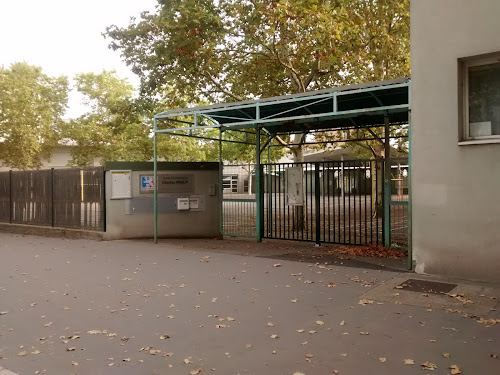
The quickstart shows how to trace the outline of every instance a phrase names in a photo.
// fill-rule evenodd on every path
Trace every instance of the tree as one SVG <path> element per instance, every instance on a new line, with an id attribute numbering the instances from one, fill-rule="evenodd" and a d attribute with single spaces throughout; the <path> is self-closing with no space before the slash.
<path id="1" fill-rule="evenodd" d="M 168 88 L 189 98 L 191 103 L 196 103 L 201 99 L 209 102 L 230 101 L 295 93 L 352 83 L 405 76 L 409 74 L 409 0 L 218 0 L 160 0 L 156 13 L 143 13 L 138 21 L 134 19 L 127 27 L 109 26 L 105 34 L 111 40 L 110 47 L 121 52 L 123 58 L 141 78 L 142 95 L 162 96 Z M 298 162 L 302 157 L 302 146 L 289 147 Z M 304 143 L 305 135 L 301 134 L 291 138 L 291 143 Z"/>
<path id="2" fill-rule="evenodd" d="M 64 113 L 67 105 L 68 81 L 66 77 L 51 77 L 43 73 L 41 68 L 22 63 L 14 63 L 8 68 L 0 67 L 0 158 L 3 164 L 10 167 L 21 169 L 40 168 L 42 158 L 50 159 L 51 154 L 59 139 L 62 123 L 61 117 Z"/>

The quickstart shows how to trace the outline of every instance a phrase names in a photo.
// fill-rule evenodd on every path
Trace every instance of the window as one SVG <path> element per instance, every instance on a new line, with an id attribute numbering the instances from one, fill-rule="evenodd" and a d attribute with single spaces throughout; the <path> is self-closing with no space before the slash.
<path id="1" fill-rule="evenodd" d="M 225 192 L 234 193 L 238 193 L 238 176 L 236 175 L 230 175 L 226 176 L 223 176 L 223 191 Z"/>
<path id="2" fill-rule="evenodd" d="M 500 55 L 494 57 L 481 57 L 462 60 L 463 94 L 463 133 L 461 138 L 466 141 L 477 141 L 500 140 Z"/>

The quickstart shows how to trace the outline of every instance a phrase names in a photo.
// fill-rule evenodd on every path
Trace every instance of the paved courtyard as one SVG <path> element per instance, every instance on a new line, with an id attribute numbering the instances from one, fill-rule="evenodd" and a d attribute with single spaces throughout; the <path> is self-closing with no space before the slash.
<path id="1" fill-rule="evenodd" d="M 500 286 L 450 281 L 458 285 L 451 293 L 438 295 L 401 289 L 400 282 L 417 275 L 377 269 L 348 267 L 338 264 L 311 263 L 215 251 L 220 241 L 207 241 L 204 250 L 187 241 L 165 241 L 156 247 L 149 241 L 122 241 L 104 242 L 58 239 L 0 233 L 0 366 L 17 374 L 90 374 L 262 374 L 266 375 L 379 374 L 500 374 Z M 249 242 L 242 247 L 251 248 L 254 244 Z"/>

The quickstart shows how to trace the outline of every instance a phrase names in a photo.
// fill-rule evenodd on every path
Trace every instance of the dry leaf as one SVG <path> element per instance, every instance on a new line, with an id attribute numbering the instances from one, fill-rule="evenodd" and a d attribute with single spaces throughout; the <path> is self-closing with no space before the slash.
<path id="1" fill-rule="evenodd" d="M 276 339 L 280 337 L 276 334 L 274 334 L 270 336 L 272 339 Z"/>
<path id="2" fill-rule="evenodd" d="M 462 373 L 460 369 L 457 365 L 453 365 L 449 367 L 451 370 L 451 374 L 454 375 L 458 375 Z"/>
<path id="3" fill-rule="evenodd" d="M 36 354 L 34 355 L 39 354 L 41 353 L 40 350 L 36 350 L 32 352 L 30 353 L 32 354 Z"/>
<path id="4" fill-rule="evenodd" d="M 414 365 L 415 363 L 413 359 L 404 359 L 404 364 L 407 365 Z"/>
<path id="5" fill-rule="evenodd" d="M 74 347 L 73 347 L 66 348 L 66 351 L 74 351 L 77 349 Z"/>
<path id="6" fill-rule="evenodd" d="M 187 358 L 186 358 L 182 361 L 186 364 L 193 363 Z"/>
<path id="7" fill-rule="evenodd" d="M 216 325 L 216 328 L 224 328 L 228 327 L 224 324 L 220 324 Z"/>
<path id="8" fill-rule="evenodd" d="M 269 327 L 274 327 L 274 323 L 270 322 L 268 322 L 267 325 Z"/>
<path id="9" fill-rule="evenodd" d="M 311 330 L 310 329 L 309 334 L 314 334 L 318 331 L 312 330 Z"/>
<path id="10" fill-rule="evenodd" d="M 442 356 L 446 358 L 450 358 L 450 353 L 442 353 Z"/>
<path id="11" fill-rule="evenodd" d="M 296 303 L 297 301 L 297 299 L 292 299 L 291 301 L 292 303 Z"/>
<path id="12" fill-rule="evenodd" d="M 315 356 L 312 354 L 306 354 L 305 357 L 308 358 L 312 358 Z"/>
<path id="13" fill-rule="evenodd" d="M 71 310 L 71 308 L 67 306 L 66 307 L 65 305 L 64 310 Z"/>
<path id="14" fill-rule="evenodd" d="M 380 362 L 385 363 L 387 360 L 388 359 L 384 357 L 380 357 L 379 360 Z"/>
<path id="15" fill-rule="evenodd" d="M 303 329 L 298 329 L 297 331 L 298 333 L 302 333 L 306 331 Z"/>
<path id="16" fill-rule="evenodd" d="M 190 373 L 191 375 L 195 375 L 200 374 L 202 370 L 201 368 L 197 368 L 197 369 L 190 371 Z"/>
<path id="17" fill-rule="evenodd" d="M 115 333 L 110 333 L 106 336 L 111 337 L 115 337 L 118 335 Z"/>
<path id="18" fill-rule="evenodd" d="M 87 333 L 92 335 L 95 334 L 101 334 L 105 332 L 98 330 L 89 330 L 91 331 L 87 331 Z"/>
<path id="19" fill-rule="evenodd" d="M 421 364 L 421 366 L 422 366 L 424 370 L 428 370 L 432 371 L 438 368 L 437 367 L 435 364 L 434 364 L 427 361 Z"/>
<path id="20" fill-rule="evenodd" d="M 167 334 L 163 334 L 165 335 L 160 336 L 161 341 L 162 340 L 168 339 L 171 337 Z"/>
<path id="21" fill-rule="evenodd" d="M 373 304 L 374 302 L 373 300 L 363 299 L 361 299 L 358 303 L 358 304 L 365 305 L 369 304 Z"/>
<path id="22" fill-rule="evenodd" d="M 9 311 L 0 311 L 0 315 L 6 315 L 8 312 Z"/>
<path id="23" fill-rule="evenodd" d="M 17 355 L 18 357 L 22 357 L 27 355 L 28 353 L 25 351 L 21 351 L 23 352 L 19 352 Z"/>
<path id="24" fill-rule="evenodd" d="M 281 267 L 281 264 L 279 263 L 275 264 L 274 263 L 273 267 Z"/>
<path id="25" fill-rule="evenodd" d="M 231 317 L 227 317 L 227 321 L 235 321 L 235 318 Z"/>
<path id="26" fill-rule="evenodd" d="M 155 349 L 150 349 L 149 352 L 150 355 L 155 355 L 161 353 L 161 350 Z"/>
<path id="27" fill-rule="evenodd" d="M 49 327 L 54 323 L 50 322 L 44 325 L 45 327 Z"/>
<path id="28" fill-rule="evenodd" d="M 328 283 L 328 287 L 335 287 L 336 285 L 334 284 L 336 283 L 330 282 Z"/>
<path id="29" fill-rule="evenodd" d="M 78 362 L 72 361 L 72 365 L 74 366 L 78 366 L 79 365 Z"/>
<path id="30" fill-rule="evenodd" d="M 313 281 L 307 280 L 303 282 L 306 284 L 311 284 L 315 282 Z"/>
<path id="31" fill-rule="evenodd" d="M 345 321 L 344 320 L 338 325 L 343 326 L 345 325 Z"/>
<path id="32" fill-rule="evenodd" d="M 130 358 L 126 358 L 121 361 L 125 362 L 129 362 L 132 360 Z"/>
<path id="33" fill-rule="evenodd" d="M 319 325 L 324 325 L 324 322 L 322 321 L 318 321 L 320 320 L 316 321 L 316 324 Z"/>
<path id="34" fill-rule="evenodd" d="M 369 335 L 369 332 L 360 332 L 361 335 Z"/>

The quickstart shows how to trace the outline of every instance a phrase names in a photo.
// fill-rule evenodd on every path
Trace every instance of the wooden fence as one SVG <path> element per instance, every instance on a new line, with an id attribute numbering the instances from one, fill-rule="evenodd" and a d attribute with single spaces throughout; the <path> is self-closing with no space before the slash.
<path id="1" fill-rule="evenodd" d="M 80 169 L 59 169 L 0 172 L 0 222 L 46 226 L 105 231 L 105 216 L 104 171 L 102 167 L 91 167 Z"/>

